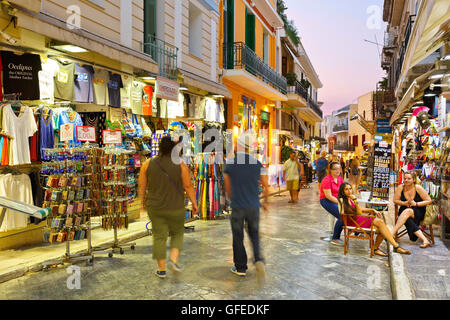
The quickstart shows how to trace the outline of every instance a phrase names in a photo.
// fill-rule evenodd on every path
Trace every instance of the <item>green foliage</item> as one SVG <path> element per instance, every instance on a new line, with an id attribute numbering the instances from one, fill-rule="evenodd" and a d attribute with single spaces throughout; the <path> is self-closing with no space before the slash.
<path id="1" fill-rule="evenodd" d="M 300 38 L 298 34 L 298 31 L 295 25 L 293 20 L 289 20 L 285 12 L 287 9 L 286 4 L 285 6 L 284 0 L 277 0 L 277 11 L 284 23 L 284 28 L 288 37 L 289 37 L 296 47 L 297 46 L 298 46 L 300 42 Z"/>
<path id="2" fill-rule="evenodd" d="M 307 79 L 303 79 L 300 81 L 303 87 L 307 90 L 308 90 L 311 84 L 310 83 Z"/>
<path id="3" fill-rule="evenodd" d="M 287 84 L 290 86 L 295 86 L 295 83 L 297 79 L 297 74 L 293 73 L 287 73 L 285 77 L 286 77 L 287 81 Z"/>

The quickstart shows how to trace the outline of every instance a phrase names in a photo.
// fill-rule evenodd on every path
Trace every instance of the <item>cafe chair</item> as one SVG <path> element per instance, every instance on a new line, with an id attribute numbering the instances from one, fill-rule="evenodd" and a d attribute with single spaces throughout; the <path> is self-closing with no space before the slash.
<path id="1" fill-rule="evenodd" d="M 432 224 L 428 225 L 423 224 L 423 220 L 420 225 L 422 231 L 426 238 L 434 245 L 435 243 L 433 230 L 433 226 L 431 225 Z M 397 234 L 394 235 L 395 239 L 399 239 L 408 233 L 405 227 L 403 227 L 402 231 L 398 231 Z M 395 220 L 395 225 L 397 222 L 399 213 L 399 209 L 398 205 L 395 205 L 395 216 L 394 214 Z"/>
<path id="2" fill-rule="evenodd" d="M 375 228 L 372 222 L 370 228 L 364 228 L 360 226 L 367 221 L 367 219 L 374 217 L 369 215 L 361 215 L 367 218 L 363 222 L 357 223 L 356 219 L 351 215 L 345 214 L 341 214 L 341 218 L 344 223 L 343 227 L 344 235 L 344 255 L 346 255 L 348 251 L 349 247 L 349 239 L 356 239 L 369 240 L 370 246 L 370 258 L 372 258 L 374 254 L 374 240 Z"/>

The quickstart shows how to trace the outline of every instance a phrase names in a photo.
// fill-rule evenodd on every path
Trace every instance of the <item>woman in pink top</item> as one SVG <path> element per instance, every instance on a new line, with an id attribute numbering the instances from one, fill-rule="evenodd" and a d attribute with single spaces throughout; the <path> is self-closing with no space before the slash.
<path id="1" fill-rule="evenodd" d="M 373 209 L 361 208 L 357 202 L 357 198 L 353 194 L 352 184 L 345 182 L 340 186 L 338 197 L 339 207 L 340 214 L 344 214 L 351 215 L 358 225 L 363 228 L 370 228 L 372 222 L 378 234 L 374 246 L 374 254 L 382 256 L 387 256 L 386 253 L 379 249 L 379 247 L 385 238 L 393 247 L 395 252 L 403 254 L 410 254 L 410 251 L 403 249 L 399 245 L 394 239 L 391 233 L 382 219 L 381 218 L 381 213 Z M 352 219 L 348 219 L 348 226 L 356 226 Z M 373 215 L 372 218 L 361 214 L 363 213 Z"/>
<path id="2" fill-rule="evenodd" d="M 343 246 L 343 242 L 339 239 L 342 231 L 343 222 L 340 218 L 338 203 L 337 197 L 339 192 L 339 188 L 343 181 L 342 177 L 340 176 L 341 168 L 340 163 L 336 162 L 332 162 L 330 165 L 330 174 L 325 177 L 322 181 L 320 187 L 320 203 L 323 208 L 337 219 L 334 228 L 333 235 L 331 239 L 325 239 L 331 243 L 331 244 L 339 246 Z"/>

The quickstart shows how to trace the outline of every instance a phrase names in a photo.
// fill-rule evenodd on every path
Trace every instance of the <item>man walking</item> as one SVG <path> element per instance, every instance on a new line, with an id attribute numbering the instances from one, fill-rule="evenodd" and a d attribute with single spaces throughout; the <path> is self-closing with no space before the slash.
<path id="1" fill-rule="evenodd" d="M 303 164 L 300 163 L 296 152 L 292 151 L 290 155 L 290 159 L 285 162 L 283 166 L 283 180 L 286 180 L 287 189 L 290 193 L 291 199 L 288 203 L 298 203 L 299 183 L 300 178 L 299 173 L 299 168 L 301 171 L 301 177 L 305 176 L 304 175 L 304 171 Z"/>
<path id="2" fill-rule="evenodd" d="M 238 151 L 235 158 L 228 160 L 224 172 L 224 176 L 225 188 L 228 196 L 231 200 L 232 213 L 230 219 L 233 238 L 233 255 L 234 265 L 231 269 L 231 272 L 239 276 L 245 276 L 247 268 L 247 256 L 243 241 L 244 239 L 244 222 L 246 222 L 248 229 L 247 229 L 253 248 L 254 260 L 257 274 L 258 282 L 262 283 L 265 276 L 265 267 L 263 258 L 260 249 L 259 228 L 260 206 L 267 210 L 268 188 L 268 179 L 266 170 L 259 161 L 249 154 L 250 145 L 246 140 L 244 134 L 238 140 L 238 150 L 245 149 L 244 153 Z M 260 204 L 259 197 L 259 186 L 261 183 L 263 187 L 264 197 L 264 202 Z"/>

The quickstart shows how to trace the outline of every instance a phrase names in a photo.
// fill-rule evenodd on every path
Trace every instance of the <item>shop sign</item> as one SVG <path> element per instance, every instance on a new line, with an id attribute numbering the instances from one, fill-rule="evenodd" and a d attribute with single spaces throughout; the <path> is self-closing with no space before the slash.
<path id="1" fill-rule="evenodd" d="M 389 119 L 378 119 L 376 120 L 377 128 L 377 133 L 392 133 L 392 127 L 390 124 L 390 123 Z"/>
<path id="2" fill-rule="evenodd" d="M 61 125 L 60 128 L 60 141 L 69 141 L 73 140 L 73 123 L 67 123 L 69 124 Z"/>
<path id="3" fill-rule="evenodd" d="M 270 120 L 270 114 L 268 112 L 262 111 L 261 112 L 261 120 L 264 121 L 269 122 Z"/>
<path id="4" fill-rule="evenodd" d="M 96 136 L 96 129 L 95 127 L 83 126 L 77 126 L 76 129 L 76 133 L 77 139 L 78 141 L 89 142 L 95 142 L 97 141 Z"/>
<path id="5" fill-rule="evenodd" d="M 162 77 L 157 77 L 156 84 L 157 89 L 156 92 L 156 97 L 161 99 L 170 100 L 178 102 L 179 88 L 179 83 Z"/>
<path id="6" fill-rule="evenodd" d="M 108 145 L 113 144 L 118 145 L 122 144 L 122 131 L 118 130 L 115 131 L 111 130 L 104 130 L 103 133 L 103 144 Z"/>
<path id="7" fill-rule="evenodd" d="M 375 135 L 374 138 L 375 141 L 382 141 L 383 139 L 382 135 Z"/>

